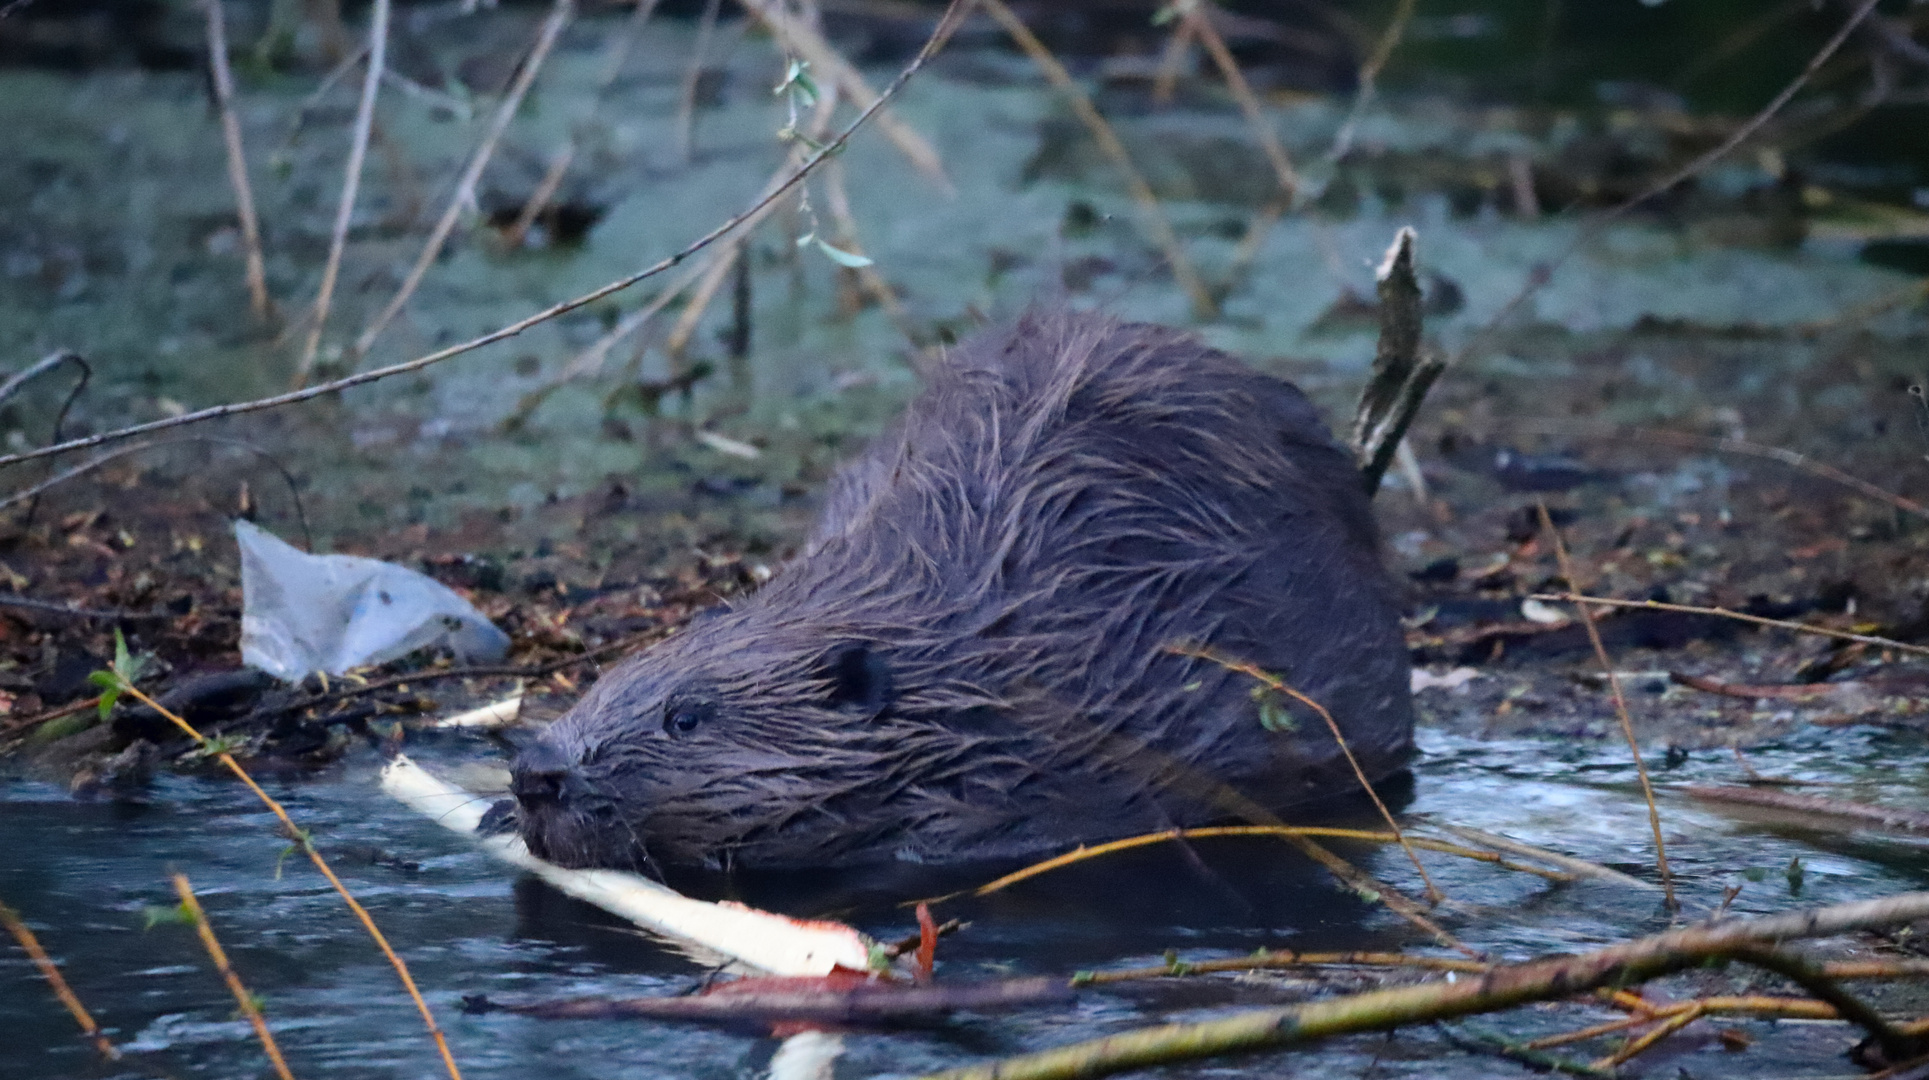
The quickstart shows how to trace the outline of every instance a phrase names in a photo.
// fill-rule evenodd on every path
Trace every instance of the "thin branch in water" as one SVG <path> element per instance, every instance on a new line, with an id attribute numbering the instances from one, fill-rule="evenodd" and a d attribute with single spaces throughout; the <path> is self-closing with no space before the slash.
<path id="1" fill-rule="evenodd" d="M 1764 957 L 1758 946 L 1906 924 L 1929 915 L 1929 893 L 1915 892 L 1873 900 L 1672 931 L 1574 956 L 1559 956 L 1495 967 L 1480 977 L 1383 989 L 1285 1007 L 1247 1010 L 1203 1022 L 1171 1024 L 1110 1034 L 1101 1038 L 932 1074 L 924 1080 L 1061 1080 L 1065 1077 L 1099 1077 L 1134 1069 L 1303 1044 L 1340 1035 L 1385 1030 L 1511 1008 L 1534 1002 L 1566 999 L 1597 988 L 1632 985 L 1729 957 L 1792 976 L 1803 975 L 1776 957 Z M 1899 1034 L 1912 1042 L 1917 1034 L 1870 1017 L 1873 1031 Z"/>
<path id="2" fill-rule="evenodd" d="M 1149 237 L 1166 259 L 1183 291 L 1190 299 L 1194 315 L 1202 320 L 1216 317 L 1218 303 L 1193 266 L 1156 195 L 1109 124 L 1099 112 L 1084 88 L 1003 0 L 978 0 L 979 6 L 991 14 L 1048 79 L 1063 94 L 1100 149 L 1119 171 L 1139 211 Z"/>
<path id="3" fill-rule="evenodd" d="M 36 936 L 15 911 L 4 903 L 0 903 L 0 921 L 28 955 L 34 965 L 102 1057 L 109 1061 L 119 1061 L 122 1055 L 101 1030 L 94 1019 L 69 986 L 56 965 L 40 944 Z"/>
<path id="4" fill-rule="evenodd" d="M 390 0 L 374 0 L 370 21 L 368 59 L 340 196 L 321 283 L 309 319 L 309 326 L 294 378 L 297 391 L 304 386 L 313 367 L 331 307 L 347 236 L 358 195 L 366 152 L 373 126 L 374 109 L 386 63 L 386 52 L 390 14 Z"/>
<path id="5" fill-rule="evenodd" d="M 309 834 L 296 824 L 283 805 L 267 794 L 228 751 L 220 750 L 211 755 L 247 787 L 278 819 L 286 833 L 317 868 L 354 914 L 388 960 L 417 1008 L 436 1045 L 451 1080 L 462 1080 L 460 1071 L 430 1008 L 419 992 L 405 962 L 394 950 L 366 910 L 341 881 L 315 847 Z M 166 708 L 129 681 L 121 679 L 120 689 L 173 724 L 205 751 L 215 750 L 207 738 L 181 717 Z"/>
<path id="6" fill-rule="evenodd" d="M 1555 551 L 1562 576 L 1569 588 L 1565 598 L 1579 612 L 1592 647 L 1607 679 L 1619 723 L 1629 746 L 1647 807 L 1656 850 L 1656 857 L 1667 907 L 1672 913 L 1680 909 L 1674 893 L 1672 875 L 1666 853 L 1661 823 L 1651 784 L 1618 675 L 1604 645 L 1592 610 L 1580 600 L 1580 591 L 1574 568 L 1558 528 L 1554 524 L 1544 502 L 1536 502 L 1539 520 Z"/>
<path id="7" fill-rule="evenodd" d="M 534 47 L 523 61 L 514 83 L 501 101 L 482 140 L 468 162 L 443 213 L 426 240 L 418 259 L 385 308 L 370 323 L 354 343 L 353 354 L 356 358 L 365 357 L 381 333 L 412 296 L 454 228 L 463 209 L 473 201 L 476 185 L 543 63 L 576 9 L 573 0 L 557 0 L 541 27 Z"/>
<path id="8" fill-rule="evenodd" d="M 1580 420 L 1522 419 L 1505 423 L 1507 428 L 1546 434 L 1566 434 L 1578 430 L 1594 433 L 1593 437 L 1636 444 L 1660 443 L 1685 448 L 1737 454 L 1775 461 L 1809 475 L 1844 486 L 1864 496 L 1909 514 L 1929 520 L 1929 506 L 1889 491 L 1849 473 L 1790 449 L 1760 444 L 1737 438 L 1707 436 L 1663 429 L 1631 427 Z M 1908 291 L 1915 295 L 1924 295 L 1929 285 L 1911 285 Z"/>
<path id="9" fill-rule="evenodd" d="M 185 874 L 174 873 L 172 880 L 183 909 L 190 916 L 208 954 L 236 1000 L 238 1009 L 254 1030 L 270 1060 L 277 1076 L 284 1080 L 294 1080 L 277 1043 L 269 1029 L 255 1000 L 232 967 L 209 922 Z"/>
<path id="10" fill-rule="evenodd" d="M 727 236 L 753 218 L 761 219 L 768 208 L 839 150 L 943 47 L 960 23 L 963 10 L 974 0 L 953 0 L 930 40 L 875 101 L 797 170 L 742 211 L 674 253 L 645 268 L 466 341 L 400 363 L 347 376 L 325 384 L 250 401 L 226 404 L 0 457 L 0 468 L 184 425 L 290 405 L 419 370 L 518 335 L 532 327 L 581 308 L 675 268 Z"/>
<path id="11" fill-rule="evenodd" d="M 274 308 L 267 288 L 261 238 L 243 145 L 241 126 L 234 105 L 234 88 L 225 33 L 225 16 L 222 0 L 204 0 L 207 23 L 207 36 L 214 94 L 219 113 L 227 159 L 228 176 L 235 195 L 245 257 L 245 272 L 251 310 L 258 320 L 267 321 L 273 318 Z"/>
<path id="12" fill-rule="evenodd" d="M 1322 704 L 1249 661 L 1225 656 L 1207 647 L 1175 646 L 1167 650 L 1179 655 L 1205 660 L 1233 672 L 1246 675 L 1275 692 L 1283 694 L 1311 709 L 1322 718 L 1363 789 L 1378 810 L 1421 878 L 1429 901 L 1436 904 L 1445 899 L 1420 861 L 1397 821 L 1364 772 L 1334 717 Z"/>
<path id="13" fill-rule="evenodd" d="M 1722 608 L 1680 604 L 1649 600 L 1627 600 L 1571 593 L 1533 594 L 1533 599 L 1551 602 L 1575 602 L 1588 605 L 1628 609 L 1644 609 L 1725 618 L 1748 623 L 1865 644 L 1873 647 L 1916 655 L 1929 656 L 1929 646 L 1916 645 L 1890 639 L 1786 620 L 1768 618 Z"/>

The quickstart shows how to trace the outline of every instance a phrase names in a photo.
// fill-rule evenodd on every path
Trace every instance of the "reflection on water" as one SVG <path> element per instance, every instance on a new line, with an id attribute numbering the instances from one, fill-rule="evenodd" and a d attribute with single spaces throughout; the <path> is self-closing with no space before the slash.
<path id="1" fill-rule="evenodd" d="M 323 881 L 288 854 L 270 815 L 230 781 L 164 778 L 138 803 L 83 801 L 26 779 L 0 784 L 0 896 L 25 914 L 113 1037 L 177 1075 L 258 1075 L 261 1053 L 187 927 L 142 928 L 147 907 L 171 906 L 168 872 L 190 875 L 239 971 L 262 999 L 298 1076 L 435 1075 L 438 1063 L 394 977 Z M 462 995 L 670 994 L 696 987 L 707 973 L 606 915 L 522 878 L 377 793 L 372 750 L 324 777 L 271 784 L 402 951 L 448 1032 L 467 1076 L 760 1076 L 776 1044 L 740 1034 L 645 1022 L 547 1021 L 459 1012 Z M 1172 949 L 1189 958 L 1246 953 L 1256 948 L 1341 949 L 1423 946 L 1406 924 L 1338 888 L 1277 841 L 1222 840 L 1138 850 L 1053 873 L 986 900 L 949 903 L 939 913 L 972 922 L 940 948 L 942 976 L 969 978 L 1150 964 Z M 1612 747 L 1536 741 L 1481 742 L 1428 732 L 1409 816 L 1495 830 L 1652 879 L 1646 816 L 1626 760 Z M 1867 897 L 1929 884 L 1929 856 L 1920 842 L 1874 835 L 1822 836 L 1723 814 L 1664 793 L 1670 784 L 1733 781 L 1733 760 L 1709 752 L 1656 775 L 1672 859 L 1690 911 L 1711 909 L 1727 886 L 1743 884 L 1735 909 L 1753 913 Z M 1444 920 L 1468 944 L 1507 956 L 1576 949 L 1665 926 L 1657 896 L 1599 883 L 1563 886 L 1435 855 L 1428 867 L 1454 902 Z M 1012 1017 L 965 1017 L 937 1029 L 850 1037 L 840 1075 L 899 1072 L 1047 1045 L 1231 1004 L 1275 1001 L 1290 990 L 1213 985 L 1090 993 L 1069 1009 Z M 1761 772 L 1841 784 L 1837 796 L 1922 807 L 1922 738 L 1891 733 L 1816 729 L 1749 755 Z M 23 956 L 0 952 L 1 1078 L 105 1074 Z M 854 881 L 795 879 L 720 883 L 747 898 L 812 914 L 836 908 L 883 940 L 913 932 L 907 911 L 860 895 Z M 1360 1070 L 1377 1055 L 1385 1075 L 1439 1075 L 1446 1046 L 1424 1034 L 1342 1041 L 1310 1053 L 1308 1067 Z M 1836 1052 L 1791 1027 L 1779 1047 L 1793 1070 L 1837 1064 Z M 1388 882 L 1417 896 L 1415 877 L 1396 852 L 1346 851 Z M 432 769 L 485 755 L 479 743 L 411 747 Z M 1697 1054 L 1693 1075 L 1746 1075 L 1769 1060 L 1757 1052 L 1738 1062 Z M 1799 898 L 1780 871 L 1797 855 L 1807 867 Z M 1493 1061 L 1456 1055 L 1468 1076 L 1486 1074 Z M 1263 1060 L 1214 1075 L 1274 1075 Z"/>

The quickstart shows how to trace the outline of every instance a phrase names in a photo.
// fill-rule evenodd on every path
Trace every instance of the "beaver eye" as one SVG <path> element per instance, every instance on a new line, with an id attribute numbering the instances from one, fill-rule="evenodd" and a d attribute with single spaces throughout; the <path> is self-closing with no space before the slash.
<path id="1" fill-rule="evenodd" d="M 700 726 L 710 715 L 712 710 L 707 704 L 692 702 L 673 702 L 665 707 L 663 728 L 666 733 L 674 735 L 690 733 Z"/>

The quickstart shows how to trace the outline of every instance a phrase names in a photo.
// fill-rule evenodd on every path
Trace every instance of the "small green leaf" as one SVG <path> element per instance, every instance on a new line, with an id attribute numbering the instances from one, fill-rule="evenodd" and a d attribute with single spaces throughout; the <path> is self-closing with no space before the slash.
<path id="1" fill-rule="evenodd" d="M 799 104 L 805 106 L 814 105 L 818 99 L 819 92 L 809 71 L 809 65 L 807 61 L 792 59 L 787 67 L 783 79 L 773 90 L 774 96 L 793 95 Z"/>
<path id="2" fill-rule="evenodd" d="M 88 681 L 94 685 L 105 690 L 118 690 L 122 685 L 117 675 L 110 671 L 104 670 L 97 670 L 88 674 Z"/>
<path id="3" fill-rule="evenodd" d="M 1270 732 L 1289 733 L 1297 731 L 1297 722 L 1285 707 L 1277 698 L 1268 696 L 1259 700 L 1259 718 L 1262 728 Z"/>
<path id="4" fill-rule="evenodd" d="M 178 904 L 171 907 L 148 906 L 144 908 L 144 930 L 150 930 L 159 925 L 193 925 L 195 921 L 192 914 L 185 904 Z"/>
<path id="5" fill-rule="evenodd" d="M 823 254 L 841 266 L 852 269 L 867 267 L 873 265 L 874 260 L 863 255 L 841 249 L 820 239 L 816 239 L 815 244 Z"/>
<path id="6" fill-rule="evenodd" d="M 115 643 L 115 653 L 113 665 L 113 671 L 127 679 L 131 661 L 122 630 L 117 626 L 114 633 Z"/>

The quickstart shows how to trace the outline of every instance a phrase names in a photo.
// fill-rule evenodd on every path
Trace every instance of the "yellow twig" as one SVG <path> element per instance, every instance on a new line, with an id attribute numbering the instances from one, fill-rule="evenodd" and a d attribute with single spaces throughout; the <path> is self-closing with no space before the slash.
<path id="1" fill-rule="evenodd" d="M 1401 834 L 1334 827 L 1300 827 L 1277 825 L 1247 825 L 1243 826 L 1214 826 L 1171 830 L 1125 838 L 1080 848 L 1028 866 L 970 890 L 927 899 L 926 903 L 935 903 L 968 894 L 975 897 L 985 896 L 1029 879 L 1076 863 L 1126 850 L 1185 839 L 1201 839 L 1223 837 L 1288 837 L 1348 839 L 1371 843 L 1392 844 L 1401 842 Z M 1562 882 L 1575 880 L 1572 875 L 1514 863 L 1495 854 L 1426 838 L 1406 837 L 1407 842 L 1414 846 L 1484 862 Z"/>
<path id="2" fill-rule="evenodd" d="M 1206 660 L 1234 672 L 1247 675 L 1273 691 L 1284 694 L 1314 710 L 1325 722 L 1361 786 L 1379 811 L 1422 879 L 1430 902 L 1437 903 L 1445 898 L 1435 885 L 1404 835 L 1399 825 L 1360 766 L 1336 720 L 1324 706 L 1251 662 L 1223 656 L 1207 647 L 1175 646 L 1168 650 L 1180 655 Z"/>
<path id="3" fill-rule="evenodd" d="M 1003 0 L 978 0 L 979 5 L 992 15 L 1056 88 L 1065 94 L 1074 112 L 1092 135 L 1101 152 L 1118 168 L 1135 203 L 1139 206 L 1149 236 L 1169 262 L 1176 279 L 1191 301 L 1195 316 L 1204 320 L 1216 316 L 1218 305 L 1190 261 L 1154 192 L 1131 160 L 1130 155 L 1086 93 L 1065 68 Z"/>
<path id="4" fill-rule="evenodd" d="M 339 879 L 314 846 L 308 834 L 296 824 L 282 805 L 264 791 L 228 752 L 214 753 L 214 758 L 240 780 L 279 820 L 296 846 L 306 855 L 345 902 L 395 969 L 405 989 L 417 1007 L 435 1043 L 452 1080 L 461 1080 L 461 1073 L 430 1008 L 419 992 L 405 962 L 394 950 L 366 910 Z M 209 741 L 186 721 L 160 704 L 136 686 L 122 679 L 122 690 L 168 720 L 204 749 Z"/>
<path id="5" fill-rule="evenodd" d="M 71 1014 L 85 1035 L 91 1039 L 99 1053 L 109 1061 L 119 1061 L 122 1055 L 100 1030 L 98 1025 L 67 983 L 32 931 L 12 908 L 0 902 L 0 921 L 14 937 L 52 988 L 56 996 Z"/>
<path id="6" fill-rule="evenodd" d="M 1629 746 L 1647 807 L 1656 848 L 1657 863 L 1664 891 L 1665 901 L 1670 911 L 1678 910 L 1657 806 L 1619 678 L 1602 640 L 1592 611 L 1581 599 L 1574 569 L 1559 530 L 1555 526 L 1543 502 L 1537 502 L 1537 510 L 1542 527 L 1551 539 L 1563 577 L 1569 590 L 1565 597 L 1579 612 L 1591 644 L 1608 682 L 1619 721 Z"/>
<path id="7" fill-rule="evenodd" d="M 1630 1040 L 1618 1050 L 1591 1063 L 1593 1067 L 1604 1069 L 1616 1068 L 1702 1017 L 1703 1010 L 1699 1003 L 1691 1003 L 1688 1007 L 1662 1019 L 1650 1030 Z"/>
<path id="8" fill-rule="evenodd" d="M 227 984 L 236 1000 L 239 1009 L 255 1031 L 281 1080 L 294 1080 L 277 1044 L 254 1000 L 231 965 L 210 924 L 185 874 L 175 873 L 172 880 L 183 907 L 193 919 L 197 931 L 218 972 Z"/>

